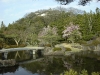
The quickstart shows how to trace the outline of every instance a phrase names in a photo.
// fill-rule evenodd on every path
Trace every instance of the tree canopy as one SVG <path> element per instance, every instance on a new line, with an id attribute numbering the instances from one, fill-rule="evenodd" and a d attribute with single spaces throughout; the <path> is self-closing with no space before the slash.
<path id="1" fill-rule="evenodd" d="M 2 20 L 0 31 L 0 40 L 1 48 L 3 44 L 12 45 L 16 45 L 18 46 L 22 44 L 27 45 L 25 44 L 36 45 L 40 45 L 42 41 L 45 42 L 46 45 L 49 44 L 53 46 L 58 43 L 63 42 L 67 42 L 71 41 L 77 43 L 75 42 L 88 41 L 92 39 L 95 39 L 95 37 L 100 37 L 100 9 L 98 8 L 93 12 L 91 11 L 87 13 L 87 12 L 80 10 L 72 8 L 66 8 L 58 7 L 56 8 L 44 10 L 39 10 L 35 12 L 32 12 L 26 15 L 22 18 L 16 21 L 11 24 L 7 25 L 9 26 L 7 27 L 6 28 Z M 64 34 L 69 36 L 66 36 L 66 38 L 63 38 L 63 32 L 65 29 L 65 33 Z M 72 24 L 69 23 L 73 22 L 72 23 Z M 76 28 L 79 27 L 78 29 Z"/>
<path id="2" fill-rule="evenodd" d="M 55 0 L 57 1 L 64 5 L 66 5 L 72 2 L 77 1 L 75 0 Z M 78 3 L 79 5 L 83 5 L 84 6 L 88 3 L 94 0 L 79 0 Z M 97 2 L 100 1 L 100 0 L 97 0 Z"/>

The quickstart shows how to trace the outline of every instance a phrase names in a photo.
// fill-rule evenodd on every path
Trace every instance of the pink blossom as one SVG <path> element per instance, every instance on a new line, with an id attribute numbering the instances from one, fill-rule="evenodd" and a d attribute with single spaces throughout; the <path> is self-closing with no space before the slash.
<path id="1" fill-rule="evenodd" d="M 74 25 L 71 23 L 70 22 L 70 26 L 66 27 L 64 31 L 62 32 L 63 34 L 63 38 L 70 36 L 73 32 L 77 30 L 78 31 L 79 30 L 79 26 L 78 25 Z"/>

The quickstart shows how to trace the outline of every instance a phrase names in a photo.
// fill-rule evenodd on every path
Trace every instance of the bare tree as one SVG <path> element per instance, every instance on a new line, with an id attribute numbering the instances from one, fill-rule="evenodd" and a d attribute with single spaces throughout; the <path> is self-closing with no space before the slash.
<path id="1" fill-rule="evenodd" d="M 52 27 L 48 26 L 46 27 L 44 27 L 42 31 L 40 31 L 39 35 L 38 33 L 38 38 L 41 43 L 44 44 L 50 44 L 53 48 L 53 44 L 56 43 L 59 38 L 59 36 L 57 32 L 57 28 L 56 27 Z"/>

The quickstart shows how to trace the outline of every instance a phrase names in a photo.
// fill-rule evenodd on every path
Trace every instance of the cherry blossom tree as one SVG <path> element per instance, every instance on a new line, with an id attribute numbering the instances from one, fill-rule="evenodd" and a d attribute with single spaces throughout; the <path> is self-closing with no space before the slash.
<path id="1" fill-rule="evenodd" d="M 71 22 L 68 27 L 65 27 L 65 30 L 61 33 L 63 33 L 63 38 L 64 38 L 72 42 L 73 44 L 75 40 L 81 38 L 81 33 L 79 31 L 80 27 L 79 29 L 79 25 L 75 25 Z"/>

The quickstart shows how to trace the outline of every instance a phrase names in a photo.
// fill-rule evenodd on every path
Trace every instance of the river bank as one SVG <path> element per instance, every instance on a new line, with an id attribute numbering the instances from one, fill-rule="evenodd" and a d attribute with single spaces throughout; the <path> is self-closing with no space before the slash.
<path id="1" fill-rule="evenodd" d="M 55 45 L 55 47 L 53 48 L 48 47 L 44 50 L 46 50 L 44 54 L 45 55 L 66 55 L 64 56 L 69 55 L 73 53 L 82 51 L 82 46 L 79 44 L 74 44 L 76 43 L 73 44 L 64 43 L 60 44 Z M 54 48 L 61 48 L 61 50 L 58 50 L 54 51 Z"/>
<path id="2" fill-rule="evenodd" d="M 55 45 L 55 47 L 53 48 L 49 47 L 47 47 L 45 53 L 44 51 L 44 55 L 62 55 L 67 56 L 77 53 L 82 53 L 85 54 L 83 53 L 88 54 L 92 52 L 97 56 L 100 55 L 100 50 L 98 49 L 92 49 L 91 46 L 87 46 L 81 45 L 77 43 L 71 44 L 65 43 L 60 44 Z M 58 50 L 54 51 L 54 48 L 62 48 L 60 49 L 62 50 Z M 90 48 L 91 48 L 91 49 L 90 50 Z M 69 49 L 70 49 L 70 50 L 69 51 Z"/>

